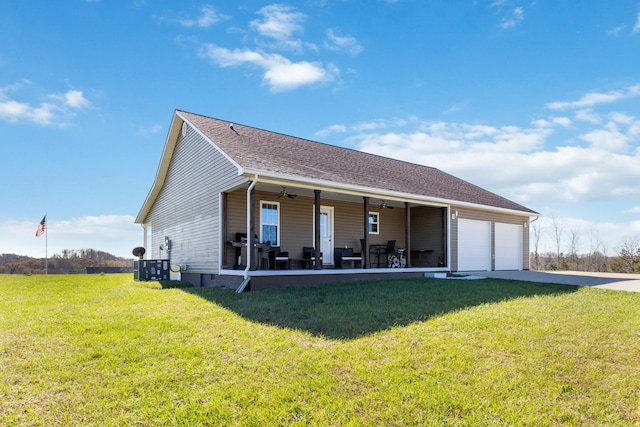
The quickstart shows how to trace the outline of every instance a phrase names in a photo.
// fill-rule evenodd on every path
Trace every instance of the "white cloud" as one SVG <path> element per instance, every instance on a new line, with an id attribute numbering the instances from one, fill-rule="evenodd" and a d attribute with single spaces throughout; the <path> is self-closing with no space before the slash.
<path id="1" fill-rule="evenodd" d="M 577 120 L 594 124 L 598 124 L 602 122 L 601 117 L 591 109 L 582 109 L 575 112 L 575 116 L 576 120 Z"/>
<path id="2" fill-rule="evenodd" d="M 617 36 L 626 26 L 623 24 L 621 24 L 610 30 L 608 32 L 609 35 Z"/>
<path id="3" fill-rule="evenodd" d="M 141 226 L 134 223 L 134 216 L 116 215 L 88 216 L 58 220 L 49 215 L 47 219 L 47 234 L 48 256 L 59 253 L 64 249 L 93 249 L 105 251 L 121 257 L 133 258 L 131 251 L 134 247 L 143 245 L 143 235 Z M 45 242 L 44 235 L 36 239 L 35 232 L 41 217 L 33 221 L 0 221 L 0 232 L 4 238 L 0 240 L 0 253 L 11 253 L 45 258 Z"/>
<path id="4" fill-rule="evenodd" d="M 619 197 L 640 197 L 640 188 L 636 184 L 640 179 L 640 150 L 630 151 L 631 142 L 640 139 L 640 122 L 633 117 L 622 113 L 609 113 L 610 121 L 600 125 L 595 120 L 588 122 L 592 129 L 582 128 L 566 117 L 553 116 L 535 121 L 528 127 L 504 126 L 448 122 L 408 121 L 416 125 L 414 130 L 380 132 L 385 121 L 373 121 L 371 126 L 349 126 L 350 130 L 359 132 L 345 141 L 363 151 L 438 168 L 522 203 L 544 204 L 551 202 L 576 203 L 587 200 L 609 200 Z M 561 141 L 550 141 L 561 136 Z"/>
<path id="5" fill-rule="evenodd" d="M 616 112 L 612 112 L 609 117 L 615 122 L 628 125 L 634 123 L 635 119 L 634 117 L 623 113 Z"/>
<path id="6" fill-rule="evenodd" d="M 495 0 L 488 3 L 488 8 L 495 10 L 495 14 L 500 17 L 501 21 L 499 26 L 504 30 L 509 30 L 517 27 L 521 23 L 523 22 L 525 15 L 524 7 L 522 6 L 525 2 L 521 0 Z M 535 6 L 536 2 L 527 2 L 526 6 L 530 8 Z M 474 0 L 474 6 L 477 2 Z"/>
<path id="7" fill-rule="evenodd" d="M 518 24 L 522 22 L 524 18 L 524 12 L 521 6 L 513 9 L 509 16 L 503 17 L 501 24 L 501 28 L 506 29 L 510 29 L 515 28 Z"/>
<path id="8" fill-rule="evenodd" d="M 590 143 L 593 148 L 613 152 L 623 152 L 627 150 L 628 146 L 628 137 L 619 131 L 615 123 L 609 122 L 603 128 L 591 131 L 580 136 L 581 139 Z"/>
<path id="9" fill-rule="evenodd" d="M 163 126 L 159 124 L 155 124 L 150 127 L 140 127 L 136 133 L 139 136 L 147 135 L 151 134 L 155 134 L 159 132 L 163 129 Z"/>
<path id="10" fill-rule="evenodd" d="M 86 99 L 81 91 L 71 90 L 64 94 L 64 101 L 63 105 L 73 108 L 87 108 L 90 104 L 88 100 Z"/>
<path id="11" fill-rule="evenodd" d="M 326 32 L 327 39 L 325 42 L 325 47 L 330 50 L 336 50 L 345 51 L 353 55 L 359 54 L 363 49 L 359 43 L 356 38 L 349 36 L 341 36 L 336 34 L 336 30 L 330 29 Z"/>
<path id="12" fill-rule="evenodd" d="M 306 20 L 306 15 L 295 11 L 294 8 L 285 5 L 273 4 L 262 8 L 257 12 L 263 17 L 262 20 L 255 20 L 250 22 L 250 27 L 263 36 L 268 37 L 285 44 L 293 43 L 295 45 L 299 45 L 298 41 L 293 41 L 292 36 L 297 33 L 302 33 L 304 29 L 301 24 Z"/>
<path id="13" fill-rule="evenodd" d="M 347 131 L 347 127 L 344 125 L 338 124 L 334 124 L 336 125 L 331 125 L 327 128 L 319 131 L 314 134 L 319 137 L 325 137 L 329 135 L 339 133 L 343 133 Z"/>
<path id="14" fill-rule="evenodd" d="M 338 69 L 331 64 L 304 61 L 294 62 L 278 54 L 272 54 L 256 51 L 235 49 L 231 50 L 212 44 L 204 44 L 200 51 L 200 55 L 209 59 L 223 67 L 252 64 L 264 69 L 263 79 L 273 92 L 291 90 L 305 85 L 328 82 L 334 80 L 339 73 Z"/>
<path id="15" fill-rule="evenodd" d="M 571 126 L 571 121 L 569 118 L 565 117 L 553 117 L 551 119 L 553 123 L 560 125 L 564 127 L 568 127 Z"/>
<path id="16" fill-rule="evenodd" d="M 564 101 L 547 103 L 546 107 L 553 110 L 561 110 L 579 108 L 588 108 L 593 107 L 599 104 L 610 103 L 624 99 L 635 97 L 640 95 L 640 85 L 628 86 L 625 90 L 618 90 L 605 93 L 594 92 L 588 93 L 576 101 Z"/>
<path id="17" fill-rule="evenodd" d="M 207 28 L 213 25 L 222 20 L 230 19 L 229 17 L 218 13 L 215 8 L 209 5 L 203 5 L 200 10 L 201 14 L 198 18 L 191 18 L 179 19 L 178 22 L 182 25 L 186 27 L 192 27 Z"/>
<path id="18" fill-rule="evenodd" d="M 623 213 L 632 214 L 640 214 L 640 206 L 635 206 L 631 208 L 623 211 Z"/>
<path id="19" fill-rule="evenodd" d="M 635 33 L 640 32 L 640 11 L 637 16 L 636 22 L 633 28 L 632 32 Z"/>
<path id="20" fill-rule="evenodd" d="M 36 105 L 29 102 L 15 100 L 10 97 L 9 93 L 17 91 L 31 82 L 25 81 L 0 88 L 0 120 L 11 122 L 25 121 L 47 126 L 65 126 L 69 124 L 68 121 L 74 114 L 73 110 L 88 108 L 90 104 L 81 91 L 72 90 L 59 94 L 49 94 L 44 97 L 45 100 Z"/>
<path id="21" fill-rule="evenodd" d="M 352 126 L 352 129 L 359 131 L 371 131 L 386 128 L 388 125 L 388 121 L 379 119 L 378 120 L 374 120 L 366 122 L 361 122 L 356 124 Z"/>

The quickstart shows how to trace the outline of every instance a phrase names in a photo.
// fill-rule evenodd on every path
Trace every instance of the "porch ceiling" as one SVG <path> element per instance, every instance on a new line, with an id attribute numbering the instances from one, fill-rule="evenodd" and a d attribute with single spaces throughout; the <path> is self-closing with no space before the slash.
<path id="1" fill-rule="evenodd" d="M 287 193 L 302 197 L 314 198 L 314 189 L 321 189 L 321 199 L 326 200 L 334 200 L 358 203 L 362 203 L 365 194 L 356 194 L 341 192 L 331 189 L 319 187 L 311 188 L 297 185 L 293 183 L 279 183 L 261 182 L 259 179 L 255 190 L 276 193 L 280 193 L 285 186 Z M 372 206 L 381 204 L 384 199 L 386 205 L 400 208 L 404 208 L 404 202 L 410 200 L 401 200 L 396 198 L 380 195 L 378 196 L 367 194 L 370 198 L 370 202 Z M 425 202 L 419 203 L 412 201 L 410 205 L 423 205 L 446 206 L 442 204 L 430 204 Z"/>

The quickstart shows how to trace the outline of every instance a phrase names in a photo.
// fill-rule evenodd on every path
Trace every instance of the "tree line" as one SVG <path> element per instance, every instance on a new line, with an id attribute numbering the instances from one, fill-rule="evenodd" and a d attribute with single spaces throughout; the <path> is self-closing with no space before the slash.
<path id="1" fill-rule="evenodd" d="M 58 253 L 54 254 L 48 259 L 47 268 L 49 274 L 69 274 L 84 273 L 87 267 L 114 267 L 133 268 L 133 260 L 119 257 L 103 251 L 92 249 L 79 249 L 75 250 L 65 249 Z M 0 274 L 43 274 L 45 271 L 45 258 L 35 258 L 13 254 L 0 254 Z"/>
<path id="2" fill-rule="evenodd" d="M 636 235 L 628 236 L 616 246 L 612 248 L 602 239 L 596 229 L 586 235 L 578 229 L 567 229 L 564 223 L 552 216 L 550 224 L 546 229 L 542 227 L 537 223 L 532 223 L 530 239 L 530 261 L 532 270 L 565 270 L 595 272 L 640 273 L 640 236 Z M 553 241 L 554 251 L 539 252 L 539 245 L 545 233 Z M 580 247 L 587 247 L 586 251 L 580 251 Z M 584 237 L 588 240 L 583 244 Z"/>

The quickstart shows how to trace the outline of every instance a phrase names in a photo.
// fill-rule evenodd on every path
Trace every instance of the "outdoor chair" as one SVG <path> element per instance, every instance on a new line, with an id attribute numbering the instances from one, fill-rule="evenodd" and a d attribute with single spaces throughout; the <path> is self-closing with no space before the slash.
<path id="1" fill-rule="evenodd" d="M 277 269 L 279 264 L 284 264 L 286 269 L 290 269 L 290 262 L 289 255 L 287 251 L 281 251 L 281 248 L 278 246 L 272 246 L 269 254 L 269 258 L 270 264 L 272 269 Z"/>
<path id="2" fill-rule="evenodd" d="M 316 253 L 315 248 L 311 247 L 303 247 L 303 259 L 308 260 L 309 268 L 308 266 L 309 269 L 313 268 L 313 265 L 316 259 Z M 322 263 L 323 259 L 323 255 L 321 251 L 320 253 L 320 263 Z"/>
<path id="3" fill-rule="evenodd" d="M 396 240 L 388 240 L 386 245 L 385 252 L 383 252 L 387 255 L 395 255 L 396 253 Z"/>
<path id="4" fill-rule="evenodd" d="M 354 268 L 356 262 L 362 262 L 362 258 L 361 253 L 354 253 L 352 248 L 334 248 L 334 269 L 342 269 L 342 261 L 352 262 L 352 268 Z"/>

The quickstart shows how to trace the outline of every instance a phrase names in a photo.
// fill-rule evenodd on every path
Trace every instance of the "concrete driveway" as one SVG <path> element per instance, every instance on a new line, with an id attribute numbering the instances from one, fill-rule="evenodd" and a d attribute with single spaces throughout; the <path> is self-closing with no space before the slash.
<path id="1" fill-rule="evenodd" d="M 476 272 L 464 272 L 464 274 L 469 274 L 475 276 L 537 282 L 582 286 L 586 286 L 599 288 L 635 292 L 640 292 L 640 274 L 604 273 L 581 272 L 575 271 L 511 271 L 478 271 Z"/>

